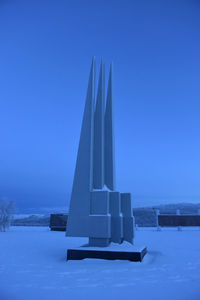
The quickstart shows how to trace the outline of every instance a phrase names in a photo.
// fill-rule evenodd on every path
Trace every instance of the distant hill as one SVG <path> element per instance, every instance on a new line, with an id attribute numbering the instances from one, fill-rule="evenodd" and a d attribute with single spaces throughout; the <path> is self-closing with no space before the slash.
<path id="1" fill-rule="evenodd" d="M 23 218 L 23 215 L 20 215 L 19 219 L 18 216 L 16 219 L 15 216 L 11 222 L 11 225 L 14 226 L 49 226 L 50 215 L 45 216 L 41 215 L 33 215 L 27 216 L 26 214 Z"/>
<path id="2" fill-rule="evenodd" d="M 67 213 L 68 211 L 68 207 L 36 207 L 33 207 L 29 208 L 20 208 L 16 210 L 16 214 L 25 215 L 39 215 L 37 214 L 44 215 L 48 215 L 52 213 Z"/>
<path id="3" fill-rule="evenodd" d="M 175 210 L 179 209 L 185 212 L 189 212 L 191 211 L 193 212 L 198 210 L 199 208 L 200 210 L 200 203 L 195 204 L 193 203 L 176 203 L 174 204 L 167 204 L 159 205 L 155 206 L 143 207 L 144 209 L 151 208 L 151 209 L 153 208 L 162 210 L 166 211 Z"/>
<path id="4" fill-rule="evenodd" d="M 197 214 L 198 210 L 200 210 L 200 203 L 196 204 L 190 203 L 180 203 L 176 204 L 168 204 L 153 206 L 138 208 L 133 208 L 133 212 L 135 219 L 135 223 L 139 226 L 149 227 L 156 226 L 156 209 L 160 209 L 159 210 L 161 214 L 175 214 L 177 209 L 179 209 L 181 214 Z M 43 208 L 39 210 L 35 208 L 29 209 L 29 211 L 35 211 L 35 213 L 28 214 L 28 210 L 24 210 L 24 214 L 15 215 L 12 221 L 11 225 L 16 226 L 49 226 L 50 214 L 53 213 L 67 213 L 66 209 L 57 207 L 59 208 Z"/>

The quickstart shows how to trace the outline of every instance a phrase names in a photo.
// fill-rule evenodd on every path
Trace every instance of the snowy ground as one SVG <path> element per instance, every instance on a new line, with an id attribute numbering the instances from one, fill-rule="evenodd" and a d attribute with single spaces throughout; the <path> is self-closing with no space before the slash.
<path id="1" fill-rule="evenodd" d="M 84 299 L 100 299 L 107 300 L 105 299 L 164 300 L 200 300 L 200 232 L 199 228 L 190 228 L 186 230 L 180 231 L 173 229 L 166 229 L 159 232 L 152 228 L 143 228 L 136 231 L 135 243 L 138 245 L 146 245 L 148 248 L 148 253 L 142 263 L 138 263 L 126 261 L 87 260 L 66 262 L 66 251 L 68 247 L 74 247 L 86 243 L 87 239 L 70 238 L 66 238 L 64 232 L 52 232 L 46 227 L 12 227 L 7 233 L 0 233 L 0 300 L 36 300 L 45 299 L 49 300 Z"/>

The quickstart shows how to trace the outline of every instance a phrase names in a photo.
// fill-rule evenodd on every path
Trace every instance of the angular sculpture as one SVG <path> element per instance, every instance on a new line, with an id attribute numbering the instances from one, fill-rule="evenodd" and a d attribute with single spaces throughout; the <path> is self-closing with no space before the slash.
<path id="1" fill-rule="evenodd" d="M 95 105 L 95 62 L 93 58 L 90 73 L 87 94 L 83 118 L 79 145 L 75 171 L 68 219 L 66 231 L 66 236 L 81 237 L 89 237 L 89 246 L 94 247 L 103 247 L 107 246 L 112 242 L 121 244 L 124 240 L 132 244 L 134 232 L 134 222 L 132 213 L 131 198 L 130 193 L 121 193 L 116 190 L 115 183 L 114 135 L 113 130 L 113 102 L 112 79 L 112 64 L 110 70 L 107 93 L 106 106 L 105 103 L 105 70 L 103 61 L 101 64 L 96 103 Z"/>

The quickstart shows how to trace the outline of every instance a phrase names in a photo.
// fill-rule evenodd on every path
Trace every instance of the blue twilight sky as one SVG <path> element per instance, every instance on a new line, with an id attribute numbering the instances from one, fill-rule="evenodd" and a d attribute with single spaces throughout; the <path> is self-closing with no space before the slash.
<path id="1" fill-rule="evenodd" d="M 96 55 L 98 72 L 101 56 L 105 61 L 107 74 L 111 60 L 114 64 L 114 100 L 117 185 L 119 191 L 132 193 L 134 206 L 139 206 L 175 202 L 199 202 L 200 198 L 200 75 L 200 0 L 126 0 L 120 1 L 54 0 L 0 0 L 0 191 L 0 196 L 15 200 L 17 208 L 68 206 L 72 183 L 90 65 L 92 56 Z"/>

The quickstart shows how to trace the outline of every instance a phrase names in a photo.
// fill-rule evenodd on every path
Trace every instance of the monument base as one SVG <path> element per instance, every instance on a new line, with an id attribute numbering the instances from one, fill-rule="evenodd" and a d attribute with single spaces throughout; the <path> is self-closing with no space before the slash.
<path id="1" fill-rule="evenodd" d="M 92 247 L 84 246 L 77 248 L 72 248 L 67 250 L 67 260 L 81 260 L 87 258 L 99 259 L 116 260 L 127 260 L 136 262 L 138 261 L 142 262 L 143 258 L 147 252 L 147 248 L 145 247 L 138 247 L 125 242 L 122 244 L 112 244 L 107 247 Z"/>

